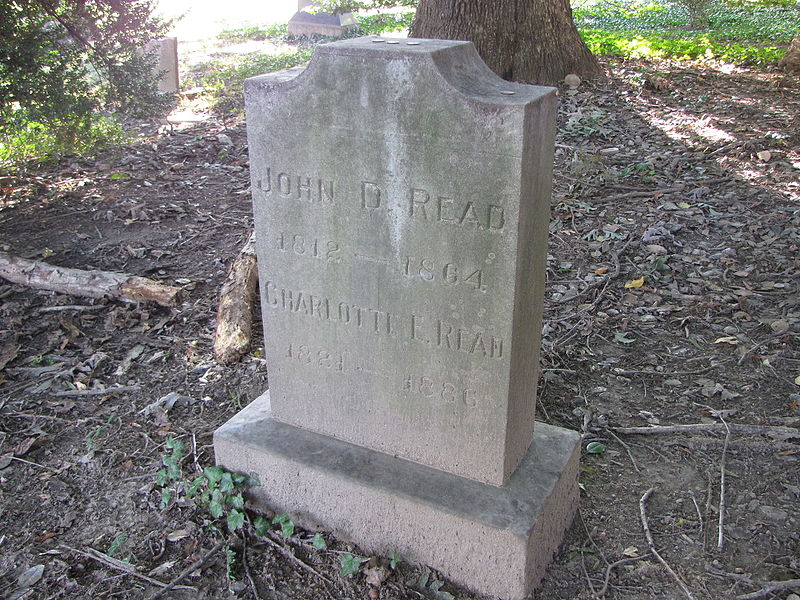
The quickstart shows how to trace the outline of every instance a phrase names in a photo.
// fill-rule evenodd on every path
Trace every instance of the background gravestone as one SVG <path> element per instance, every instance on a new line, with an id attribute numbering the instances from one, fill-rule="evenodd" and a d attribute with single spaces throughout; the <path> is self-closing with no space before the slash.
<path id="1" fill-rule="evenodd" d="M 352 13 L 348 12 L 337 14 L 331 14 L 323 12 L 311 12 L 303 9 L 313 6 L 313 2 L 309 0 L 298 0 L 298 10 L 291 18 L 288 23 L 288 34 L 293 35 L 300 35 L 309 36 L 313 35 L 337 37 L 357 28 L 357 23 Z"/>
<path id="2" fill-rule="evenodd" d="M 155 54 L 157 59 L 156 72 L 161 74 L 157 86 L 159 92 L 168 93 L 177 93 L 179 89 L 178 50 L 177 38 L 173 37 L 166 37 L 148 43 L 145 47 L 145 52 L 151 52 Z"/>
<path id="3" fill-rule="evenodd" d="M 539 579 L 575 509 L 579 435 L 542 424 L 533 429 L 549 208 L 555 105 L 553 89 L 508 83 L 493 75 L 468 42 L 362 38 L 319 46 L 309 68 L 249 79 L 246 94 L 261 298 L 271 391 L 214 434 L 218 462 L 236 470 L 256 472 L 270 483 L 255 491 L 260 500 L 344 533 L 367 548 L 395 550 L 432 565 L 474 589 L 521 599 Z M 492 555 L 509 568 L 486 572 Z"/>

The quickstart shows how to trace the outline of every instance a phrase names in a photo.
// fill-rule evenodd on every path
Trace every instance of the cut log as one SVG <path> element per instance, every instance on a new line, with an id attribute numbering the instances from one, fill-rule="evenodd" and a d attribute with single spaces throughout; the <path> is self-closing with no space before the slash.
<path id="1" fill-rule="evenodd" d="M 96 270 L 82 270 L 55 266 L 39 261 L 30 260 L 0 252 L 0 276 L 14 283 L 38 289 L 48 290 L 76 296 L 99 298 L 107 297 L 131 303 L 152 302 L 168 307 L 175 305 L 180 288 L 164 285 L 151 279 L 120 273 Z"/>
<path id="2" fill-rule="evenodd" d="M 229 271 L 221 292 L 217 315 L 217 324 L 213 346 L 215 356 L 221 363 L 231 363 L 237 361 L 247 352 L 252 340 L 252 313 L 257 291 L 258 280 L 257 263 L 255 252 L 255 234 L 253 231 Z"/>

